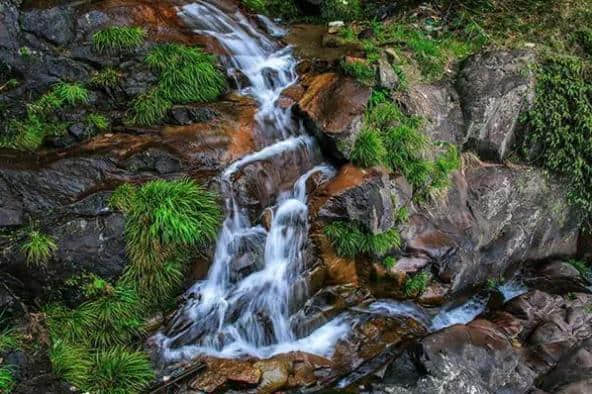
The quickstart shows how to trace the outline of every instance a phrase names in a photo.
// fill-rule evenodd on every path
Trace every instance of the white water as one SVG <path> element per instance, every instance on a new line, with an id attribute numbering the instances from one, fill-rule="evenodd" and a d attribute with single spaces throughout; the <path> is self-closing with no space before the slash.
<path id="1" fill-rule="evenodd" d="M 321 355 L 330 355 L 337 341 L 348 332 L 350 326 L 341 319 L 335 319 L 303 338 L 297 338 L 290 326 L 291 307 L 309 296 L 298 280 L 305 268 L 303 254 L 308 237 L 307 179 L 319 172 L 326 180 L 334 175 L 334 169 L 326 165 L 320 165 L 310 169 L 297 180 L 291 189 L 279 195 L 275 212 L 268 232 L 261 226 L 252 226 L 236 199 L 236 192 L 233 188 L 233 175 L 250 164 L 275 157 L 289 151 L 303 151 L 312 156 L 319 148 L 311 137 L 300 135 L 301 130 L 293 121 L 289 110 L 281 109 L 277 104 L 281 91 L 296 81 L 295 60 L 289 48 L 280 48 L 259 31 L 239 12 L 229 15 L 204 1 L 182 7 L 180 14 L 188 25 L 193 27 L 197 33 L 213 36 L 229 54 L 226 60 L 230 66 L 242 71 L 249 83 L 238 81 L 239 93 L 252 96 L 260 106 L 256 118 L 261 139 L 267 143 L 262 149 L 231 164 L 222 174 L 223 190 L 227 196 L 226 207 L 228 212 L 217 241 L 215 256 L 207 278 L 195 284 L 185 295 L 185 301 L 166 328 L 151 339 L 159 348 L 161 357 L 168 362 L 192 358 L 201 354 L 231 357 L 250 355 L 263 358 L 279 353 L 298 350 Z M 264 243 L 261 265 L 254 264 L 254 271 L 244 275 L 233 275 L 245 242 L 252 244 Z M 282 29 L 264 18 L 265 29 L 279 35 Z"/>

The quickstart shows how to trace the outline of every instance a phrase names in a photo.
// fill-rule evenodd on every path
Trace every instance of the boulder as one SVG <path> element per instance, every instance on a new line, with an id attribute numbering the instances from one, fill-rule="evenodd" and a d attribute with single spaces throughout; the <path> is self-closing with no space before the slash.
<path id="1" fill-rule="evenodd" d="M 566 294 L 570 292 L 590 292 L 589 285 L 576 268 L 567 262 L 559 261 L 553 261 L 538 267 L 533 267 L 532 272 L 529 273 L 525 279 L 525 283 L 531 288 L 535 288 L 548 293 L 559 294 Z"/>
<path id="2" fill-rule="evenodd" d="M 64 46 L 70 43 L 74 38 L 74 27 L 75 21 L 73 8 L 67 7 L 55 7 L 49 9 L 35 10 L 24 13 L 21 18 L 21 25 L 23 30 L 31 33 L 55 45 Z"/>
<path id="3" fill-rule="evenodd" d="M 451 143 L 461 148 L 464 142 L 464 122 L 460 99 L 458 94 L 453 86 L 448 82 L 443 81 L 430 84 L 418 84 L 410 86 L 408 90 L 402 95 L 401 101 L 411 115 L 415 115 L 420 117 L 426 121 L 423 131 L 433 141 L 442 141 Z"/>
<path id="4" fill-rule="evenodd" d="M 429 257 L 441 282 L 450 283 L 453 292 L 481 283 L 492 277 L 498 277 L 508 269 L 528 260 L 539 260 L 560 256 L 570 256 L 576 253 L 581 218 L 568 203 L 565 189 L 560 182 L 548 177 L 544 172 L 533 168 L 514 168 L 488 165 L 483 163 L 469 164 L 465 155 L 465 169 L 453 176 L 453 184 L 445 196 L 421 207 L 418 213 L 411 216 L 409 222 L 402 230 L 402 237 L 406 242 L 409 256 Z"/>
<path id="5" fill-rule="evenodd" d="M 476 54 L 469 58 L 463 65 L 457 79 L 457 86 L 461 101 L 466 128 L 465 135 L 465 146 L 475 150 L 482 158 L 501 161 L 505 159 L 511 150 L 516 138 L 516 132 L 520 114 L 529 107 L 534 98 L 535 77 L 529 67 L 534 61 L 534 54 L 526 51 L 495 51 Z"/>
<path id="6" fill-rule="evenodd" d="M 385 89 L 394 90 L 399 86 L 400 82 L 399 76 L 398 76 L 390 62 L 384 56 L 378 60 L 377 75 L 377 85 Z"/>
<path id="7" fill-rule="evenodd" d="M 371 92 L 371 88 L 363 85 L 353 79 L 332 73 L 324 73 L 311 78 L 305 84 L 307 89 L 295 108 L 297 114 L 303 118 L 308 129 L 314 133 L 320 141 L 323 148 L 330 154 L 340 160 L 349 160 L 353 144 L 362 127 L 363 119 Z"/>

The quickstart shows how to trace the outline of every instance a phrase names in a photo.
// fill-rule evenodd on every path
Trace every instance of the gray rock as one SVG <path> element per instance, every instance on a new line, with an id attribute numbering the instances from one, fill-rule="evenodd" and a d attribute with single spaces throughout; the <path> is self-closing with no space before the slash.
<path id="1" fill-rule="evenodd" d="M 70 43 L 74 37 L 74 13 L 72 8 L 68 7 L 56 7 L 54 8 L 39 10 L 34 10 L 23 14 L 21 20 L 21 25 L 24 30 L 34 34 L 38 37 L 42 38 L 56 45 L 64 46 Z"/>
<path id="2" fill-rule="evenodd" d="M 200 107 L 200 108 L 185 106 L 174 106 L 170 111 L 170 119 L 173 124 L 182 125 L 188 125 L 194 123 L 203 123 L 208 122 L 215 118 L 216 114 L 212 109 Z"/>
<path id="3" fill-rule="evenodd" d="M 520 114 L 531 104 L 534 97 L 534 87 L 535 81 L 533 73 L 529 70 L 529 65 L 534 62 L 534 54 L 523 51 L 498 51 L 477 54 L 467 60 L 460 71 L 457 82 L 457 87 L 461 98 L 466 127 L 466 146 L 475 149 L 482 158 L 503 161 L 511 150 L 516 138 L 516 130 Z"/>
<path id="4" fill-rule="evenodd" d="M 385 57 L 381 57 L 383 58 L 379 59 L 377 70 L 377 80 L 378 86 L 386 89 L 393 90 L 398 87 L 400 82 L 399 77 L 394 70 L 392 65 L 388 61 Z"/>

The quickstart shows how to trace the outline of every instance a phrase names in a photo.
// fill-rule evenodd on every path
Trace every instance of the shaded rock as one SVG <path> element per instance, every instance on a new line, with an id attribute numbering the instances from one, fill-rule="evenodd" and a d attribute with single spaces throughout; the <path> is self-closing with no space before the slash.
<path id="1" fill-rule="evenodd" d="M 181 171 L 182 167 L 179 158 L 171 154 L 161 150 L 153 148 L 150 148 L 134 155 L 121 164 L 128 170 L 135 173 L 146 172 L 151 172 L 162 175 L 169 174 Z"/>
<path id="2" fill-rule="evenodd" d="M 457 80 L 457 86 L 461 99 L 466 128 L 466 146 L 475 149 L 482 158 L 503 161 L 511 150 L 516 138 L 516 130 L 520 113 L 528 107 L 534 98 L 534 76 L 528 67 L 534 60 L 534 53 L 522 51 L 496 51 L 477 54 L 469 58 L 462 67 Z"/>
<path id="3" fill-rule="evenodd" d="M 393 194 L 391 190 L 391 182 L 387 173 L 377 169 L 359 169 L 350 165 L 345 165 L 334 179 L 327 183 L 320 193 L 327 196 L 318 211 L 319 218 L 327 220 L 347 220 L 362 223 L 371 233 L 381 233 L 391 228 L 394 224 L 395 207 L 393 205 Z"/>
<path id="4" fill-rule="evenodd" d="M 348 160 L 357 135 L 361 129 L 363 118 L 371 92 L 370 88 L 362 85 L 355 80 L 331 73 L 326 73 L 314 77 L 306 84 L 307 90 L 296 106 L 296 113 L 304 119 L 306 125 L 319 139 L 324 149 L 336 158 Z"/>
<path id="5" fill-rule="evenodd" d="M 427 135 L 434 141 L 444 141 L 457 145 L 460 149 L 464 142 L 464 125 L 463 114 L 461 108 L 459 95 L 451 84 L 447 82 L 439 82 L 431 84 L 421 84 L 410 86 L 401 99 L 402 103 L 406 107 L 410 114 L 419 116 L 427 120 L 423 133 Z"/>
<path id="6" fill-rule="evenodd" d="M 484 282 L 491 277 L 498 277 L 509 268 L 527 260 L 540 260 L 557 256 L 567 256 L 575 254 L 581 217 L 568 204 L 565 188 L 558 182 L 549 178 L 541 171 L 530 168 L 509 168 L 481 164 L 464 168 L 464 174 L 458 173 L 453 176 L 453 185 L 444 198 L 436 200 L 420 209 L 418 213 L 411 216 L 409 223 L 402 229 L 402 237 L 407 243 L 407 254 L 419 256 L 428 256 L 436 266 L 439 279 L 450 284 L 453 292 Z"/>
<path id="7" fill-rule="evenodd" d="M 72 8 L 68 7 L 56 7 L 43 10 L 34 10 L 23 14 L 21 20 L 21 25 L 24 31 L 27 31 L 56 45 L 62 46 L 66 45 L 72 41 L 74 37 L 74 13 Z"/>
<path id="8" fill-rule="evenodd" d="M 192 123 L 197 122 L 201 123 L 208 122 L 215 118 L 216 114 L 215 112 L 208 108 L 200 107 L 199 108 L 182 106 L 174 106 L 170 111 L 171 124 L 182 125 L 188 125 Z"/>
<path id="9" fill-rule="evenodd" d="M 525 282 L 530 288 L 535 288 L 549 293 L 558 294 L 566 294 L 570 292 L 590 292 L 587 282 L 581 276 L 578 270 L 570 264 L 562 261 L 554 261 L 539 267 L 535 267 L 532 272 L 526 275 Z"/>
<path id="10" fill-rule="evenodd" d="M 399 77 L 396 73 L 392 65 L 388 61 L 385 56 L 378 60 L 377 75 L 377 82 L 378 86 L 386 89 L 393 90 L 398 87 L 400 82 Z"/>

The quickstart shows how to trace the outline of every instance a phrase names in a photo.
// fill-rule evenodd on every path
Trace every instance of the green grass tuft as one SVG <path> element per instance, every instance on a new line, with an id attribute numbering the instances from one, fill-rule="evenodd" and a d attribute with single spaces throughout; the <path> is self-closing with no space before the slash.
<path id="1" fill-rule="evenodd" d="M 27 233 L 27 240 L 23 245 L 21 249 L 25 255 L 27 263 L 32 265 L 41 266 L 45 266 L 57 250 L 57 246 L 54 239 L 50 236 L 34 230 Z"/>
<path id="2" fill-rule="evenodd" d="M 150 362 L 146 354 L 139 352 L 130 351 L 122 347 L 116 347 L 111 349 L 99 352 L 95 355 L 87 386 L 88 391 L 94 394 L 103 394 L 124 393 L 129 394 L 140 393 L 150 384 L 154 377 Z"/>
<path id="3" fill-rule="evenodd" d="M 131 184 L 128 183 L 120 185 L 117 189 L 115 189 L 109 200 L 109 206 L 114 209 L 118 210 L 125 213 L 130 211 L 134 206 L 135 200 L 137 193 L 137 187 Z"/>
<path id="4" fill-rule="evenodd" d="M 113 68 L 108 67 L 96 73 L 91 77 L 90 82 L 91 85 L 100 88 L 113 88 L 117 86 L 120 80 L 122 75 L 118 71 Z"/>
<path id="5" fill-rule="evenodd" d="M 173 104 L 161 95 L 158 89 L 153 89 L 137 97 L 132 103 L 131 112 L 132 110 L 131 122 L 135 124 L 146 126 L 157 124 L 165 118 L 169 110 Z"/>
<path id="6" fill-rule="evenodd" d="M 389 269 L 393 268 L 396 264 L 397 263 L 397 259 L 391 256 L 387 256 L 382 262 L 384 267 L 388 269 Z"/>
<path id="7" fill-rule="evenodd" d="M 91 362 L 89 354 L 89 349 L 68 344 L 62 340 L 58 339 L 53 342 L 49 350 L 49 357 L 52 367 L 52 371 L 58 378 L 62 379 L 79 388 L 84 388 L 89 377 Z"/>
<path id="8" fill-rule="evenodd" d="M 80 104 L 87 103 L 89 99 L 89 95 L 88 91 L 85 87 L 78 83 L 68 83 L 60 82 L 54 86 L 52 90 L 52 93 L 62 105 L 75 105 Z"/>
<path id="9" fill-rule="evenodd" d="M 422 272 L 418 273 L 413 276 L 408 278 L 405 283 L 403 289 L 404 292 L 407 297 L 415 297 L 421 295 L 427 286 L 429 280 L 429 276 L 426 272 Z"/>
<path id="10" fill-rule="evenodd" d="M 120 53 L 129 52 L 142 45 L 145 39 L 146 32 L 142 27 L 113 26 L 94 33 L 92 37 L 92 43 L 95 50 L 100 53 Z"/>
<path id="11" fill-rule="evenodd" d="M 383 255 L 392 249 L 400 247 L 401 243 L 400 235 L 395 229 L 391 229 L 385 232 L 377 234 L 372 234 L 366 231 L 361 225 L 351 222 L 339 221 L 335 221 L 325 227 L 324 232 L 331 242 L 337 253 L 340 256 L 352 258 L 360 254 L 366 253 L 378 256 Z"/>
<path id="12" fill-rule="evenodd" d="M 370 85 L 374 84 L 375 78 L 375 72 L 373 67 L 369 65 L 362 61 L 354 61 L 349 62 L 343 61 L 341 63 L 341 67 L 344 73 L 352 77 L 365 84 Z"/>
<path id="13" fill-rule="evenodd" d="M 375 129 L 365 127 L 357 137 L 351 154 L 351 161 L 358 166 L 365 167 L 372 167 L 382 164 L 386 155 L 386 150 L 383 145 L 382 139 L 379 132 Z"/>
<path id="14" fill-rule="evenodd" d="M 6 366 L 2 366 L 4 367 L 0 367 L 0 393 L 10 393 L 15 385 L 15 380 L 13 374 L 12 368 Z"/>
<path id="15" fill-rule="evenodd" d="M 108 129 L 110 124 L 108 118 L 103 115 L 95 113 L 92 113 L 86 116 L 86 123 L 89 125 L 93 126 L 95 128 L 100 131 L 104 131 Z"/>

